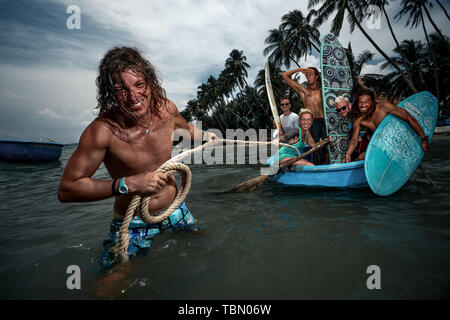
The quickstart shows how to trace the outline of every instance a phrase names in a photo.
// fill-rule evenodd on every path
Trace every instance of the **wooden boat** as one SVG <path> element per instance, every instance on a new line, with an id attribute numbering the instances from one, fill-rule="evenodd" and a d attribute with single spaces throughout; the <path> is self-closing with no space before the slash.
<path id="1" fill-rule="evenodd" d="M 30 142 L 22 141 L 0 140 L 0 160 L 10 162 L 40 162 L 57 161 L 60 157 L 62 152 L 63 144 L 59 144 L 50 142 Z"/>
<path id="2" fill-rule="evenodd" d="M 309 166 L 296 166 L 293 170 L 279 173 L 273 176 L 274 180 L 285 185 L 298 186 L 318 187 L 341 188 L 356 188 L 368 186 L 364 168 L 364 160 L 347 163 L 339 163 L 327 165 Z M 271 157 L 268 162 L 270 166 L 273 162 L 273 157 Z"/>

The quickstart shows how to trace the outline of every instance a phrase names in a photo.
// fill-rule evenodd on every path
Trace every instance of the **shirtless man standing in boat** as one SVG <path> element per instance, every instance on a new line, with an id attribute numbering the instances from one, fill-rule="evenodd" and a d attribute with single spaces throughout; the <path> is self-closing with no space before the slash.
<path id="1" fill-rule="evenodd" d="M 187 123 L 179 113 L 175 104 L 168 99 L 155 73 L 153 66 L 134 48 L 123 47 L 110 50 L 101 61 L 96 82 L 98 89 L 97 95 L 99 114 L 97 118 L 91 122 L 81 135 L 78 146 L 68 161 L 60 182 L 58 197 L 61 202 L 83 202 L 94 201 L 115 197 L 113 212 L 113 221 L 110 228 L 110 238 L 104 244 L 106 254 L 102 259 L 103 270 L 114 266 L 113 250 L 117 242 L 118 231 L 133 195 L 151 195 L 149 214 L 156 214 L 168 208 L 175 198 L 177 190 L 175 178 L 154 171 L 170 158 L 173 144 L 172 137 L 176 129 L 185 129 L 192 139 L 218 139 L 214 134 L 204 132 Z M 151 236 L 164 229 L 166 220 L 170 220 L 169 226 L 196 223 L 183 202 L 178 209 L 159 225 L 147 225 L 140 221 L 130 223 L 130 246 L 127 251 L 131 256 L 143 247 L 150 246 Z M 92 177 L 103 161 L 112 179 L 98 179 Z M 139 237 L 139 247 L 132 245 L 134 237 Z M 137 230 L 132 231 L 134 224 Z"/>
<path id="2" fill-rule="evenodd" d="M 351 155 L 355 149 L 358 143 L 358 139 L 362 125 L 363 126 L 374 132 L 378 126 L 389 113 L 394 115 L 408 123 L 414 131 L 418 134 L 421 139 L 423 149 L 426 153 L 430 149 L 429 142 L 429 137 L 427 137 L 417 120 L 413 117 L 404 109 L 387 101 L 377 102 L 376 103 L 374 90 L 368 89 L 362 89 L 356 93 L 352 110 L 352 116 L 355 120 L 353 122 L 353 134 L 344 159 L 344 162 L 351 162 Z M 358 159 L 364 159 L 365 151 Z"/>
<path id="3" fill-rule="evenodd" d="M 321 90 L 319 86 L 320 77 L 317 69 L 313 67 L 307 68 L 297 68 L 283 73 L 282 76 L 288 85 L 298 93 L 303 102 L 304 107 L 312 111 L 314 118 L 313 124 L 311 127 L 310 131 L 313 138 L 316 143 L 323 139 L 327 138 L 324 117 Z M 307 88 L 304 86 L 291 79 L 291 76 L 298 72 L 302 72 L 306 77 L 308 84 Z M 328 152 L 323 149 L 315 153 L 315 162 L 317 165 L 317 158 L 320 152 L 322 156 L 321 163 L 327 163 L 329 158 Z"/>

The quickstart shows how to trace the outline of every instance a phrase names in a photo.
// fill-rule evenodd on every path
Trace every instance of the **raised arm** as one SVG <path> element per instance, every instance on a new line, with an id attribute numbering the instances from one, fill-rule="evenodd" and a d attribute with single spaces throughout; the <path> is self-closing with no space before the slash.
<path id="1" fill-rule="evenodd" d="M 291 79 L 292 75 L 298 72 L 301 72 L 305 74 L 311 70 L 307 68 L 295 68 L 297 69 L 290 70 L 283 73 L 282 72 L 282 77 L 290 87 L 296 91 L 301 97 L 303 100 L 305 93 L 306 95 L 306 88 L 302 85 Z"/>

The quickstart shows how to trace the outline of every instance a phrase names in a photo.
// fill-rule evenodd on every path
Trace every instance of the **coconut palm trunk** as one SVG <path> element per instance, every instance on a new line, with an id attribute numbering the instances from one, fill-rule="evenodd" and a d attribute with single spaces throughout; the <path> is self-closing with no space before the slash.
<path id="1" fill-rule="evenodd" d="M 436 31 L 443 40 L 445 43 L 445 39 L 442 33 L 435 23 L 431 17 L 431 16 L 428 10 L 425 5 L 422 5 L 422 7 L 424 10 L 429 20 L 433 26 Z M 422 19 L 422 24 L 423 22 L 423 17 Z"/>
<path id="2" fill-rule="evenodd" d="M 436 1 L 440 7 L 441 7 L 445 14 L 448 20 L 450 20 L 450 19 L 449 15 L 444 7 L 440 2 L 441 1 L 437 0 Z"/>
<path id="3" fill-rule="evenodd" d="M 434 75 L 435 79 L 436 91 L 436 96 L 439 102 L 439 87 L 438 74 L 437 69 L 435 56 L 430 44 L 429 39 L 425 25 L 423 16 L 422 14 L 420 15 L 422 22 L 422 24 L 426 39 L 428 47 L 428 49 L 431 55 L 433 62 Z"/>
<path id="4" fill-rule="evenodd" d="M 400 74 L 405 81 L 410 89 L 415 93 L 419 92 L 418 91 L 409 77 L 404 74 L 404 73 L 398 65 L 379 47 L 376 43 L 367 33 L 361 25 L 350 8 L 346 2 L 345 7 L 348 12 L 352 17 L 359 29 L 363 34 L 375 48 Z"/>
<path id="5" fill-rule="evenodd" d="M 384 0 L 381 6 L 383 12 L 386 18 L 388 25 L 390 31 L 397 48 L 400 48 L 400 45 L 396 37 L 391 24 L 390 21 L 389 17 L 385 9 Z M 409 79 L 413 79 L 410 69 L 404 54 L 402 50 L 400 50 L 400 54 L 402 58 Z"/>

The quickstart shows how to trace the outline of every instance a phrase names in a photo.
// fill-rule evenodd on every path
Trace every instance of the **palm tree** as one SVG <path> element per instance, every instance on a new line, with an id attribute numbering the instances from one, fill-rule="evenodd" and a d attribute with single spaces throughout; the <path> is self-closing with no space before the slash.
<path id="1" fill-rule="evenodd" d="M 279 101 L 280 98 L 287 95 L 288 91 L 287 89 L 288 87 L 286 83 L 281 77 L 282 71 L 276 64 L 269 62 L 269 69 L 271 77 L 271 80 L 275 101 Z M 267 100 L 267 93 L 265 83 L 265 70 L 261 69 L 258 73 L 256 78 L 254 82 L 257 92 Z"/>
<path id="2" fill-rule="evenodd" d="M 431 49 L 434 53 L 434 55 L 438 69 L 438 73 L 440 88 L 441 106 L 441 110 L 447 114 L 450 114 L 450 42 L 448 37 L 445 37 L 445 42 L 438 34 L 434 33 L 430 35 L 430 45 Z"/>
<path id="3" fill-rule="evenodd" d="M 426 84 L 424 76 L 430 68 L 427 58 L 427 51 L 421 41 L 408 40 L 404 40 L 400 45 L 393 50 L 396 54 L 401 55 L 405 58 L 403 58 L 396 56 L 392 57 L 393 60 L 405 69 L 410 68 L 412 76 L 414 81 L 421 85 L 417 87 L 422 90 L 426 89 Z M 394 96 L 407 96 L 411 93 L 409 89 L 402 80 L 400 75 L 396 70 L 383 77 L 385 81 L 390 84 L 390 94 Z M 387 62 L 381 65 L 381 71 L 390 66 Z"/>
<path id="4" fill-rule="evenodd" d="M 223 86 L 222 87 L 220 81 L 216 79 L 212 76 L 210 76 L 207 81 L 207 84 L 209 87 L 210 92 L 213 98 L 216 105 L 216 111 L 220 108 L 226 110 L 230 112 L 239 119 L 242 123 L 242 124 L 248 128 L 248 126 L 247 122 L 243 119 L 236 113 L 230 108 L 229 108 L 224 99 L 224 97 L 226 93 Z M 219 112 L 219 116 L 222 116 L 222 112 Z"/>
<path id="5" fill-rule="evenodd" d="M 405 61 L 411 71 L 413 79 L 417 79 L 421 86 L 421 90 L 425 90 L 427 85 L 426 86 L 425 75 L 426 73 L 431 74 L 431 63 L 428 62 L 429 56 L 426 49 L 424 45 L 421 41 L 416 41 L 412 40 L 404 40 L 399 47 L 395 48 L 394 51 L 396 53 L 402 53 L 406 60 Z"/>
<path id="6" fill-rule="evenodd" d="M 426 5 L 428 2 L 428 0 L 402 0 L 402 9 L 394 17 L 399 20 L 404 16 L 408 14 L 407 22 L 406 22 L 405 26 L 408 26 L 411 22 L 411 28 L 417 28 L 418 24 L 422 24 L 423 29 L 430 54 L 432 58 L 435 78 L 436 96 L 439 101 L 439 87 L 438 74 L 437 69 L 436 60 L 434 56 L 434 52 L 431 50 L 430 43 L 424 20 L 422 12 L 423 8 L 427 13 L 429 15 Z M 430 16 L 429 18 L 431 22 L 432 21 Z M 434 22 L 431 23 L 434 25 Z"/>
<path id="7" fill-rule="evenodd" d="M 414 82 L 418 84 L 418 89 L 423 90 L 427 90 L 427 84 L 435 80 L 434 66 L 434 61 L 430 55 L 426 44 L 421 41 L 405 40 L 393 51 L 398 55 L 391 58 L 395 61 L 404 69 L 407 65 L 411 72 Z M 443 42 L 441 37 L 436 33 L 430 34 L 430 44 L 433 51 L 437 63 L 440 88 L 440 110 L 446 114 L 450 114 L 450 108 L 446 107 L 450 104 L 450 49 L 448 37 Z M 367 86 L 376 88 L 377 92 L 387 96 L 396 97 L 404 97 L 410 94 L 410 90 L 405 84 L 398 72 L 394 71 L 385 76 L 378 74 L 368 74 L 364 75 L 364 81 Z M 387 62 L 381 66 L 382 70 L 390 65 Z M 403 52 L 403 58 L 399 58 L 400 52 Z"/>
<path id="8" fill-rule="evenodd" d="M 240 93 L 242 94 L 244 88 L 248 86 L 246 79 L 248 76 L 247 68 L 250 68 L 250 66 L 246 61 L 247 59 L 243 52 L 236 49 L 234 49 L 230 52 L 229 57 L 225 62 L 225 68 L 223 72 L 226 74 L 229 80 L 229 84 L 228 89 L 232 89 L 228 92 L 232 95 L 232 90 L 237 84 Z M 252 110 L 248 104 L 244 104 L 248 110 Z M 248 127 L 248 123 L 244 124 Z"/>
<path id="9" fill-rule="evenodd" d="M 276 29 L 269 30 L 269 36 L 265 40 L 265 44 L 269 45 L 263 51 L 264 56 L 269 55 L 268 60 L 272 63 L 278 66 L 284 65 L 289 69 L 291 61 L 295 63 L 299 68 L 301 66 L 296 62 L 301 56 L 298 51 L 294 50 L 291 48 L 293 44 L 286 37 L 286 32 L 280 27 Z M 292 54 L 296 54 L 293 56 Z"/>
<path id="10" fill-rule="evenodd" d="M 427 7 L 433 8 L 433 4 L 428 0 L 402 0 L 402 9 L 397 13 L 395 17 L 400 19 L 402 17 L 407 14 L 409 14 L 406 25 L 407 27 L 412 20 L 412 26 L 417 27 L 421 22 L 423 25 L 423 15 L 422 11 L 426 11 L 425 12 L 430 22 L 436 31 L 443 40 L 445 40 L 444 36 L 435 23 L 431 17 Z"/>
<path id="11" fill-rule="evenodd" d="M 368 4 L 367 0 L 309 0 L 308 7 L 309 9 L 322 2 L 322 6 L 317 11 L 317 17 L 314 22 L 313 26 L 317 27 L 326 21 L 335 12 L 337 12 L 332 22 L 331 32 L 337 36 L 338 36 L 342 27 L 345 14 L 347 12 L 347 17 L 350 27 L 350 32 L 354 31 L 355 25 L 357 27 L 375 48 L 397 71 L 401 73 L 402 77 L 407 83 L 413 92 L 418 92 L 411 80 L 401 69 L 378 45 L 367 33 L 361 25 L 361 22 L 365 16 L 365 14 Z"/>
<path id="12" fill-rule="evenodd" d="M 282 16 L 282 24 L 280 25 L 281 29 L 285 32 L 287 41 L 291 43 L 288 47 L 294 51 L 290 54 L 293 56 L 300 56 L 305 55 L 305 60 L 308 52 L 311 53 L 313 47 L 320 55 L 320 33 L 317 28 L 313 27 L 309 23 L 311 15 L 305 18 L 300 10 L 294 10 Z"/>
<path id="13" fill-rule="evenodd" d="M 199 86 L 198 87 L 197 95 L 197 99 L 203 111 L 207 113 L 211 113 L 213 117 L 216 121 L 216 123 L 220 128 L 223 133 L 225 133 L 225 129 L 222 123 L 224 123 L 223 119 L 219 117 L 221 113 L 215 112 L 217 107 L 217 102 L 215 94 L 214 89 L 211 84 L 214 81 L 209 81 L 209 83 L 205 84 L 204 83 Z M 226 128 L 226 122 L 225 125 Z"/>
<path id="14" fill-rule="evenodd" d="M 365 50 L 361 53 L 355 58 L 355 57 L 352 50 L 351 44 L 349 41 L 348 47 L 345 49 L 349 65 L 352 73 L 353 81 L 353 86 L 354 90 L 357 86 L 355 85 L 358 83 L 357 78 L 361 73 L 362 68 L 364 65 L 372 60 L 374 56 L 374 53 L 370 52 L 369 50 Z"/>
<path id="15" fill-rule="evenodd" d="M 448 20 L 450 20 L 450 18 L 446 10 L 442 4 L 441 4 L 439 0 L 435 0 L 442 9 L 444 12 Z"/>
<path id="16" fill-rule="evenodd" d="M 371 0 L 368 2 L 372 5 L 375 5 L 381 8 L 382 12 L 383 12 L 385 17 L 391 34 L 396 45 L 396 47 L 399 47 L 400 45 L 394 32 L 388 15 L 386 11 L 385 7 L 389 5 L 389 0 Z M 413 80 L 413 78 L 409 69 L 407 65 L 405 70 L 407 73 L 409 78 Z M 400 51 L 401 56 L 404 61 L 406 59 L 405 58 L 402 51 Z"/>
<path id="17" fill-rule="evenodd" d="M 252 113 L 254 117 L 255 115 L 254 109 L 255 111 L 258 107 L 262 109 L 262 105 L 261 100 L 255 88 L 251 87 L 247 85 L 244 89 L 242 96 L 243 101 L 244 99 L 244 104 L 249 107 L 249 110 L 246 112 L 245 117 L 247 118 L 249 117 L 251 112 Z"/>
<path id="18" fill-rule="evenodd" d="M 225 71 L 227 70 L 222 70 L 217 80 L 222 88 L 227 99 L 227 103 L 230 96 L 231 95 L 234 101 L 233 89 L 234 91 L 234 81 L 232 75 L 227 72 Z"/>
<path id="19" fill-rule="evenodd" d="M 210 127 L 208 126 L 212 125 L 211 119 L 207 114 L 201 107 L 197 99 L 188 100 L 185 110 L 182 111 L 181 114 L 186 120 L 186 121 L 190 122 L 194 120 L 194 119 L 198 121 L 202 121 L 202 124 L 206 127 Z"/>
<path id="20" fill-rule="evenodd" d="M 247 59 L 243 52 L 236 49 L 233 49 L 230 53 L 228 58 L 226 59 L 225 64 L 225 68 L 226 72 L 230 74 L 234 80 L 235 85 L 239 85 L 238 86 L 241 92 L 243 87 L 247 85 L 246 79 L 248 76 L 247 68 L 250 68 L 250 65 L 246 61 Z"/>

